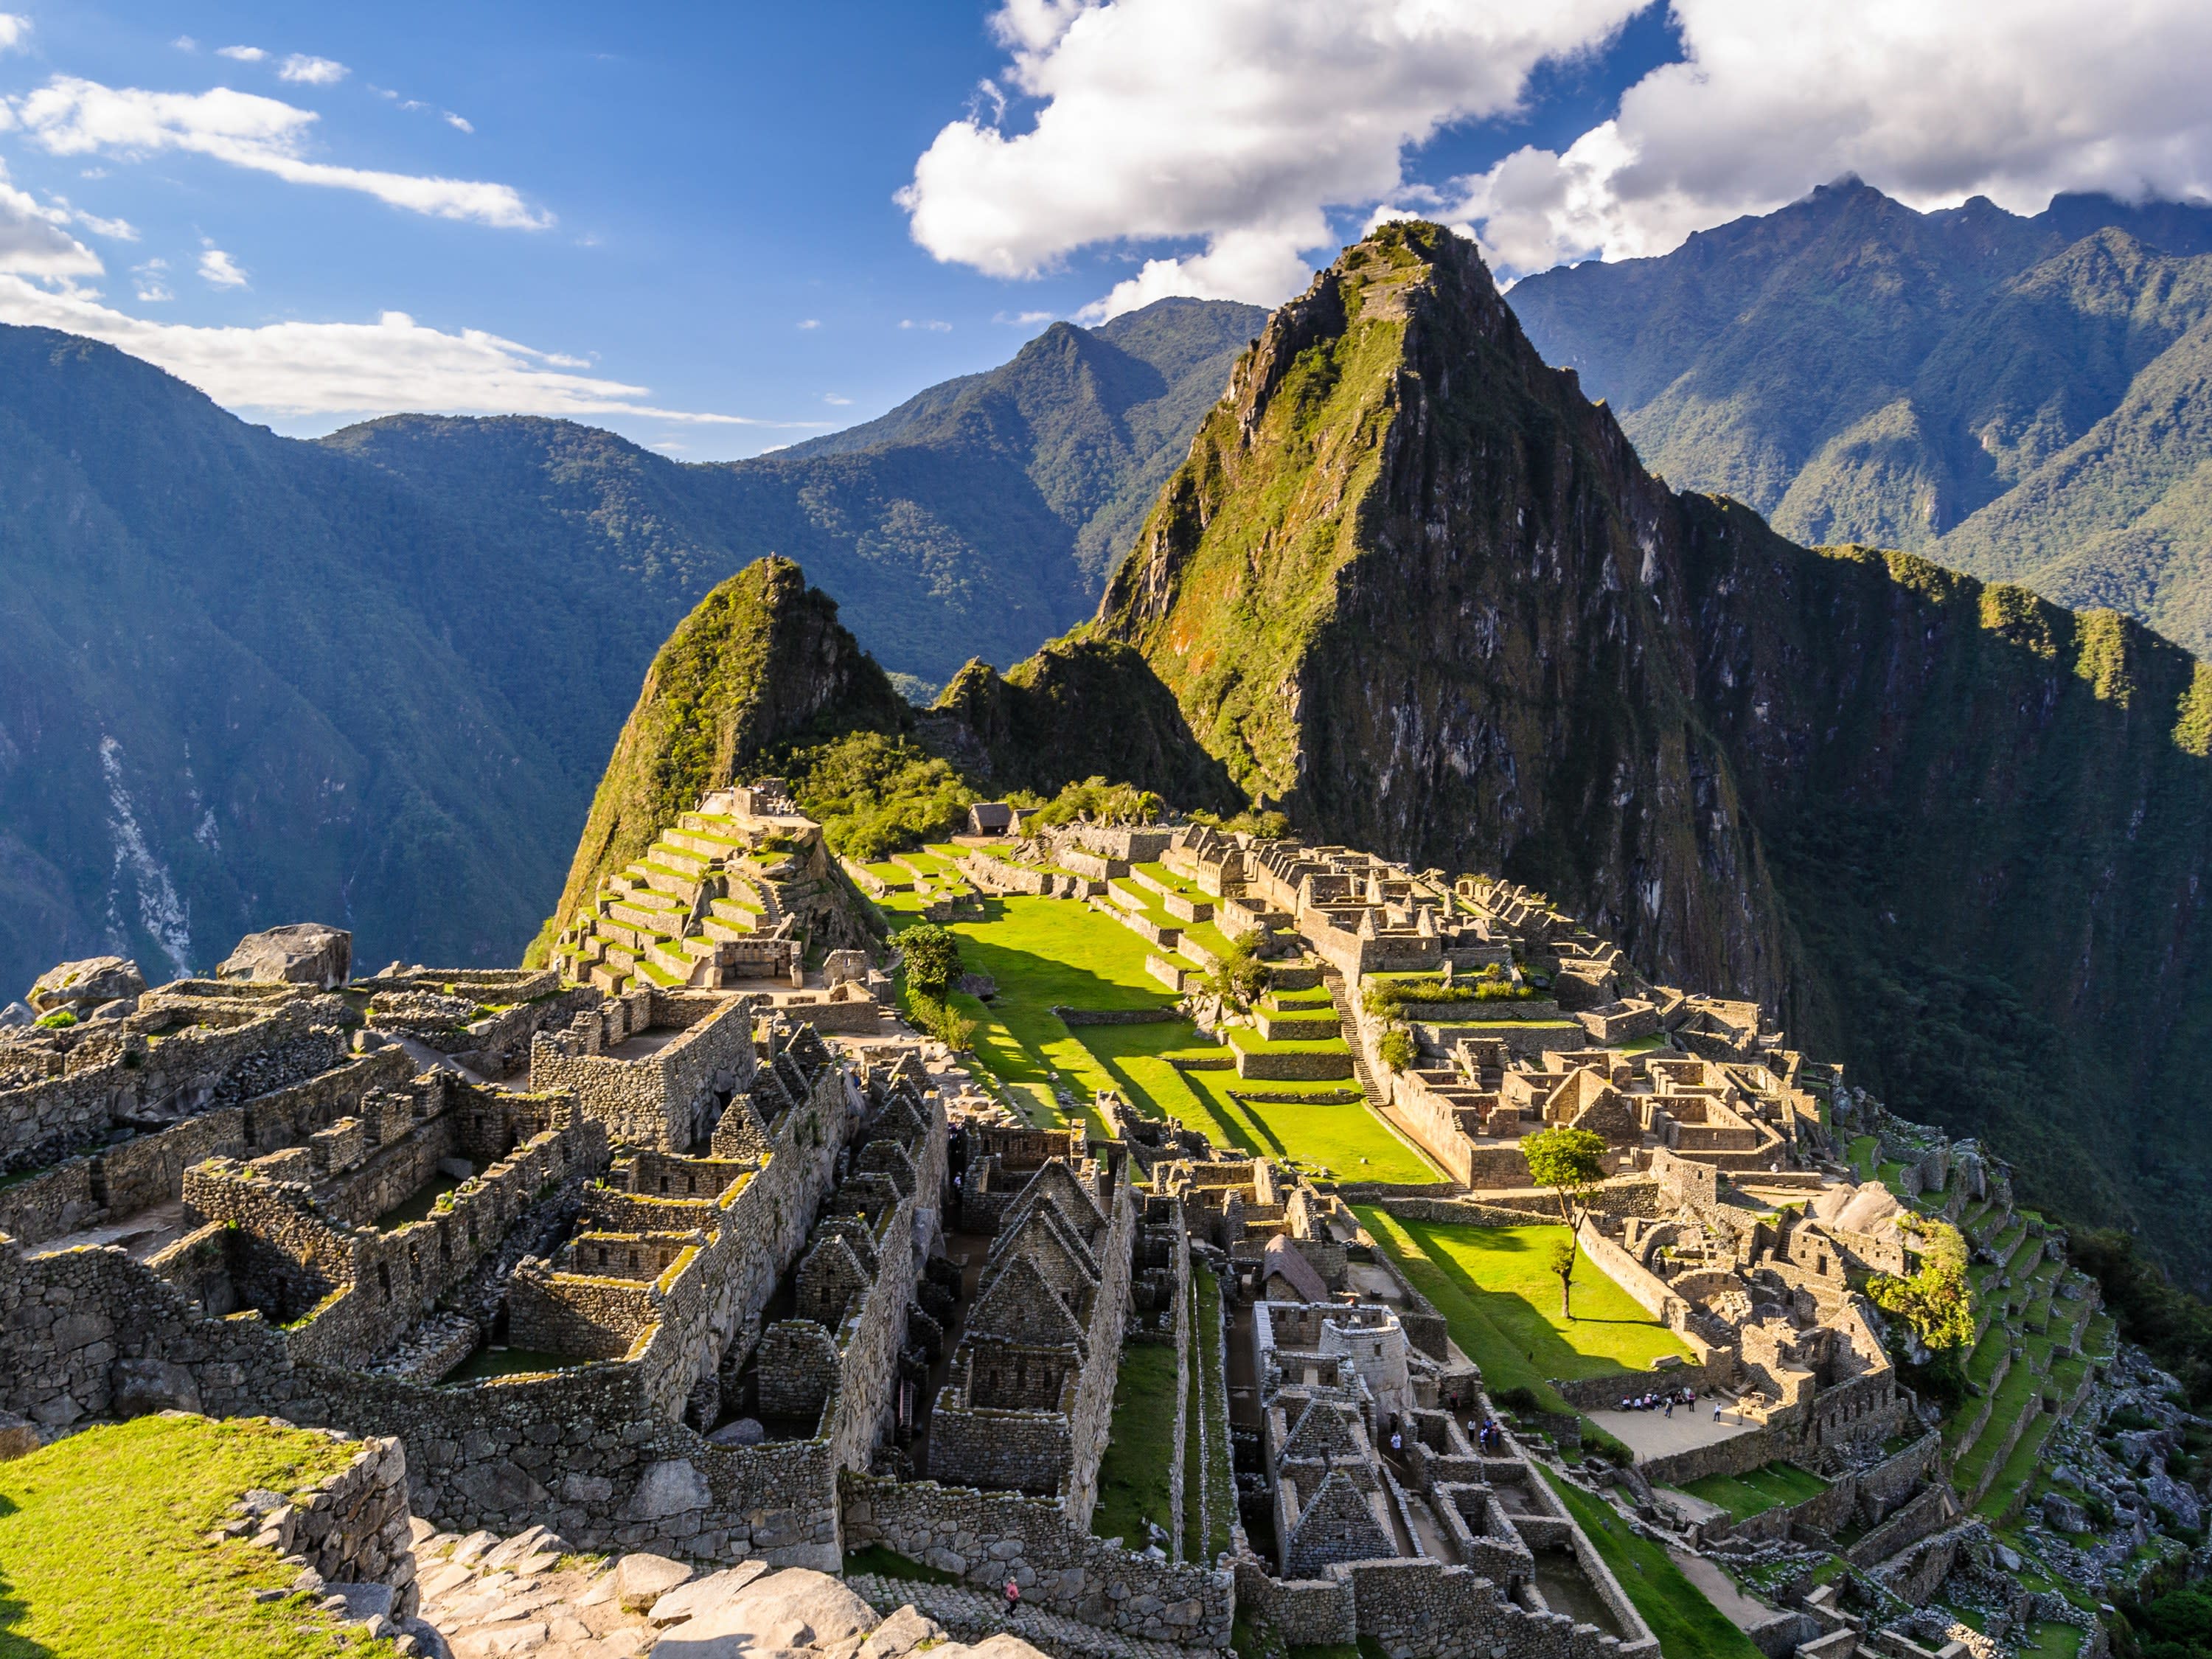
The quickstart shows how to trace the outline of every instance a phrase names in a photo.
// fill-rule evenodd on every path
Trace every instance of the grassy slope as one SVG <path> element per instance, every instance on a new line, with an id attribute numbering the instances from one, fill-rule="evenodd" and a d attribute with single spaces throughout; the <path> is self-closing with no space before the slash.
<path id="1" fill-rule="evenodd" d="M 1121 1537 L 1128 1549 L 1142 1550 L 1148 1540 L 1143 1523 L 1148 1519 L 1173 1534 L 1177 1520 L 1170 1511 L 1177 1369 L 1175 1348 L 1158 1342 L 1126 1344 L 1120 1358 L 1109 1442 L 1098 1474 L 1098 1501 L 1092 1516 L 1092 1533 L 1100 1537 Z"/>
<path id="2" fill-rule="evenodd" d="M 1828 1483 L 1818 1476 L 1788 1464 L 1777 1462 L 1738 1476 L 1714 1475 L 1684 1483 L 1681 1490 L 1726 1510 L 1733 1519 L 1740 1521 L 1776 1507 L 1792 1505 L 1807 1501 L 1826 1489 Z"/>
<path id="3" fill-rule="evenodd" d="M 1363 1224 L 1447 1319 L 1455 1341 L 1481 1370 L 1492 1393 L 1527 1387 L 1557 1410 L 1565 1410 L 1548 1382 L 1644 1371 L 1661 1355 L 1687 1358 L 1686 1346 L 1582 1255 L 1575 1274 L 1574 1320 L 1563 1319 L 1558 1312 L 1559 1281 L 1547 1266 L 1552 1243 L 1567 1236 L 1563 1227 L 1478 1228 L 1401 1220 L 1374 1206 L 1355 1206 Z"/>
<path id="4" fill-rule="evenodd" d="M 262 1419 L 212 1421 L 151 1417 L 86 1431 L 0 1468 L 0 1659 L 280 1659 L 333 1651 L 333 1634 L 292 1599 L 257 1604 L 254 1590 L 288 1588 L 295 1574 L 269 1551 L 238 1542 L 204 1546 L 199 1537 L 223 1520 L 234 1499 L 256 1486 L 287 1492 L 342 1468 L 355 1451 L 316 1434 L 273 1428 Z M 355 1639 L 338 1644 L 351 1652 L 389 1654 L 390 1645 Z"/>
<path id="5" fill-rule="evenodd" d="M 1753 1659 L 1759 1650 L 1685 1577 L 1662 1546 L 1632 1534 L 1620 1516 L 1601 1500 L 1554 1477 L 1547 1470 L 1542 1472 L 1600 1553 L 1659 1642 L 1665 1659 Z"/>

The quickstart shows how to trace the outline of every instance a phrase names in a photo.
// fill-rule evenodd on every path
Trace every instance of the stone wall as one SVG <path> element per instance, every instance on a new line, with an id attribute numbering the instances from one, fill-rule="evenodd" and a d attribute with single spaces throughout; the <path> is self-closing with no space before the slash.
<path id="1" fill-rule="evenodd" d="M 330 1583 L 380 1583 L 392 1589 L 392 1617 L 412 1618 L 419 1604 L 416 1563 L 410 1543 L 409 1489 L 404 1448 L 397 1437 L 373 1437 L 366 1441 L 345 1468 L 289 1495 L 290 1501 L 260 1517 L 261 1529 L 250 1540 L 299 1561 Z"/>
<path id="2" fill-rule="evenodd" d="M 1503 1599 L 1491 1581 L 1468 1570 L 1423 1559 L 1355 1563 L 1345 1569 L 1352 1582 L 1358 1634 L 1378 1641 L 1387 1651 L 1419 1653 L 1430 1659 L 1491 1659 L 1501 1651 L 1515 1659 L 1608 1659 L 1659 1655 L 1659 1644 L 1615 1587 L 1608 1605 L 1618 1596 L 1622 1606 L 1612 1609 L 1632 1636 L 1625 1641 L 1559 1613 L 1533 1614 Z M 1603 1595 L 1602 1582 L 1593 1577 L 1592 1585 Z"/>
<path id="3" fill-rule="evenodd" d="M 848 1474 L 842 1481 L 844 1535 L 848 1548 L 877 1544 L 994 1591 L 1012 1577 L 1021 1588 L 1024 1601 L 1131 1636 L 1196 1647 L 1226 1648 L 1236 1605 L 1233 1576 L 1228 1571 L 1154 1562 L 1094 1536 L 1052 1499 Z"/>
<path id="4" fill-rule="evenodd" d="M 533 1036 L 531 1048 L 531 1083 L 533 1091 L 564 1090 L 575 1092 L 586 1115 L 605 1125 L 611 1139 L 675 1153 L 686 1151 L 712 1127 L 717 1103 L 749 1084 L 757 1068 L 751 1032 L 752 1001 L 745 997 L 709 998 L 651 991 L 629 993 L 594 1011 L 578 1014 L 568 1030 Z M 627 1060 L 603 1051 L 643 1032 L 673 1027 L 682 1034 L 653 1052 Z"/>

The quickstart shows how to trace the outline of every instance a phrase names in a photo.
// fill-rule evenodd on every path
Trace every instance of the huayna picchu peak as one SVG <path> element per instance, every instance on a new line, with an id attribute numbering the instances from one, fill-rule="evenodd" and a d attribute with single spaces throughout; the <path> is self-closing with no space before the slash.
<path id="1" fill-rule="evenodd" d="M 1000 671 L 981 637 L 927 706 L 903 695 L 827 581 L 775 551 L 706 585 L 641 672 L 574 848 L 525 966 L 359 965 L 343 927 L 295 923 L 248 935 L 211 975 L 147 973 L 121 953 L 62 963 L 0 1017 L 0 1539 L 13 1620 L 55 1652 L 97 1612 L 73 1540 L 118 1483 L 147 1506 L 146 1604 L 185 1602 L 240 1653 L 347 1640 L 482 1659 L 1176 1659 L 1385 1653 L 1394 1659 L 2104 1659 L 2199 1561 L 2212 1462 L 2212 1345 L 2160 1271 L 2205 1283 L 2212 1130 L 2193 1039 L 2212 1018 L 2201 884 L 2212 855 L 2212 669 L 2136 623 L 1867 546 L 1797 546 L 1738 501 L 1669 489 L 1573 373 L 1540 358 L 1471 242 L 1434 223 L 1394 221 L 1349 248 L 1249 339 L 1124 551 L 1072 531 L 1102 586 L 1095 614 Z M 1037 414 L 1040 377 L 1152 422 L 1079 465 L 1086 525 L 1115 525 L 1182 400 L 1207 316 L 1174 307 L 1114 333 L 1053 331 L 989 398 L 956 383 L 791 465 Z M 375 465 L 447 436 L 398 422 L 333 442 Z M 615 593 L 689 594 L 708 558 Z M 491 426 L 462 437 L 531 455 L 544 435 Z M 542 799 L 498 765 L 492 806 Z M 457 872 L 498 861 L 482 836 L 452 854 Z"/>

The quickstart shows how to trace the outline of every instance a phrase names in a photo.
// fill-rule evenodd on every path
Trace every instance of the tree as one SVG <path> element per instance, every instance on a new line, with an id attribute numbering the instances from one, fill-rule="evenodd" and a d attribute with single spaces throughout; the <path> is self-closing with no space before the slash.
<path id="1" fill-rule="evenodd" d="M 1920 1268 L 1910 1279 L 1880 1273 L 1869 1279 L 1866 1293 L 1879 1309 L 1904 1321 L 1925 1347 L 1937 1353 L 1960 1349 L 1974 1341 L 1977 1326 L 1972 1285 L 1967 1272 L 1967 1250 L 1960 1231 L 1949 1224 L 1901 1216 L 1898 1224 L 1923 1239 Z"/>
<path id="2" fill-rule="evenodd" d="M 1571 1320 L 1571 1279 L 1577 1258 L 1578 1248 L 1575 1238 L 1571 1236 L 1555 1242 L 1552 1249 L 1549 1261 L 1550 1269 L 1561 1279 L 1562 1316 Z"/>
<path id="3" fill-rule="evenodd" d="M 1554 1190 L 1565 1224 L 1572 1231 L 1578 1227 L 1588 1189 L 1602 1179 L 1607 1143 L 1595 1132 L 1565 1126 L 1554 1126 L 1534 1132 L 1523 1139 L 1522 1148 L 1534 1183 Z"/>
<path id="4" fill-rule="evenodd" d="M 1419 1058 L 1418 1045 L 1411 1032 L 1402 1026 L 1392 1026 L 1384 1032 L 1378 1043 L 1378 1054 L 1393 1073 L 1402 1073 Z"/>
<path id="5" fill-rule="evenodd" d="M 907 928 L 898 935 L 909 991 L 934 1001 L 942 1001 L 960 967 L 958 939 L 950 929 L 937 924 L 924 923 Z"/>

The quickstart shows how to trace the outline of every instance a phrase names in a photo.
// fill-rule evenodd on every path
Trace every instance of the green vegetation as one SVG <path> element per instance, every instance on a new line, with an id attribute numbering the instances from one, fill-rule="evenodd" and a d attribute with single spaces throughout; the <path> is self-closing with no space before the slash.
<path id="1" fill-rule="evenodd" d="M 1393 1073 L 1401 1073 L 1414 1064 L 1419 1057 L 1419 1047 L 1411 1032 L 1404 1028 L 1394 1026 L 1385 1031 L 1377 1044 L 1378 1055 Z"/>
<path id="2" fill-rule="evenodd" d="M 1047 826 L 1060 826 L 1085 821 L 1098 823 L 1151 823 L 1158 821 L 1164 805 L 1158 794 L 1123 783 L 1110 783 L 1103 776 L 1095 776 L 1067 784 L 1048 800 L 1021 791 L 1010 797 L 1017 805 L 1036 807 L 1036 823 Z"/>
<path id="3" fill-rule="evenodd" d="M 1176 1348 L 1164 1343 L 1126 1343 L 1120 1358 L 1109 1446 L 1098 1468 L 1098 1501 L 1092 1517 L 1092 1533 L 1100 1537 L 1121 1537 L 1128 1549 L 1141 1550 L 1150 1540 L 1144 1524 L 1148 1521 L 1172 1533 L 1177 1519 L 1170 1511 L 1170 1480 L 1176 1412 L 1177 1366 Z"/>
<path id="4" fill-rule="evenodd" d="M 824 837 L 833 850 L 862 863 L 875 861 L 957 829 L 977 795 L 945 760 L 919 749 L 908 740 L 866 730 L 845 734 L 827 744 L 799 750 L 779 761 L 801 811 L 823 825 Z"/>
<path id="5" fill-rule="evenodd" d="M 1637 1534 L 1609 1504 L 1544 1469 L 1539 1469 L 1596 1549 L 1660 1644 L 1664 1659 L 1752 1659 L 1760 1651 L 1682 1573 L 1662 1546 Z"/>
<path id="6" fill-rule="evenodd" d="M 149 1656 L 191 1654 L 194 1659 L 282 1659 L 334 1650 L 389 1655 L 390 1644 L 334 1635 L 303 1596 L 256 1601 L 257 1590 L 289 1590 L 295 1574 L 270 1551 L 239 1540 L 208 1545 L 202 1536 L 229 1517 L 231 1504 L 254 1487 L 288 1492 L 342 1469 L 356 1449 L 310 1432 L 276 1428 L 264 1420 L 152 1418 L 88 1430 L 0 1468 L 0 1659 L 149 1659 Z"/>
<path id="7" fill-rule="evenodd" d="M 1602 1179 L 1606 1144 L 1602 1137 L 1589 1130 L 1561 1125 L 1537 1130 L 1524 1138 L 1521 1146 L 1534 1183 L 1553 1189 L 1559 1206 L 1563 1224 L 1571 1230 L 1578 1226 L 1587 1190 Z"/>
<path id="8" fill-rule="evenodd" d="M 1741 1521 L 1772 1508 L 1793 1506 L 1819 1495 L 1826 1489 L 1829 1482 L 1794 1465 L 1777 1462 L 1741 1475 L 1711 1475 L 1684 1483 L 1681 1489 L 1692 1496 L 1723 1508 L 1734 1520 Z"/>
<path id="9" fill-rule="evenodd" d="M 2118 1230 L 2075 1229 L 2069 1233 L 2069 1255 L 2077 1267 L 2097 1279 L 2122 1336 L 2142 1346 L 2183 1384 L 2192 1407 L 2201 1409 L 2212 1400 L 2212 1303 L 2173 1285 L 2161 1268 L 2144 1255 L 2135 1237 Z"/>
<path id="10" fill-rule="evenodd" d="M 1919 1269 L 1909 1279 L 1884 1274 L 1874 1274 L 1866 1289 L 1869 1298 L 1884 1311 L 1903 1320 L 1929 1348 L 1948 1354 L 1952 1364 L 1960 1363 L 1956 1351 L 1973 1344 L 1978 1335 L 1973 1288 L 1967 1278 L 1967 1249 L 1958 1229 L 1946 1223 L 1909 1215 L 1899 1218 L 1899 1223 L 1924 1241 Z"/>
<path id="11" fill-rule="evenodd" d="M 862 1573 L 895 1581 L 959 1585 L 966 1583 L 962 1577 L 898 1554 L 882 1545 L 873 1545 L 848 1549 L 844 1554 L 844 1571 L 848 1573 Z"/>
<path id="12" fill-rule="evenodd" d="M 1230 1523 L 1237 1505 L 1224 1368 L 1224 1322 L 1220 1283 L 1211 1269 L 1194 1263 L 1191 1277 L 1192 1437 L 1186 1449 L 1184 1534 L 1186 1560 L 1211 1565 L 1230 1546 Z M 1204 1452 L 1200 1451 L 1196 1429 L 1202 1415 L 1205 1426 Z"/>
<path id="13" fill-rule="evenodd" d="M 1577 1271 L 1582 1287 L 1577 1317 L 1570 1321 L 1557 1313 L 1551 1250 L 1571 1237 L 1563 1226 L 1480 1228 L 1399 1219 L 1376 1206 L 1354 1206 L 1364 1226 L 1447 1320 L 1453 1339 L 1481 1370 L 1494 1396 L 1525 1389 L 1545 1410 L 1563 1413 L 1572 1411 L 1550 1382 L 1649 1371 L 1652 1361 L 1665 1355 L 1687 1358 L 1689 1351 L 1675 1334 L 1653 1318 L 1583 1255 Z"/>
<path id="14" fill-rule="evenodd" d="M 1534 988 L 1513 982 L 1502 968 L 1492 964 L 1474 976 L 1448 981 L 1435 976 L 1369 975 L 1363 982 L 1363 1004 L 1370 1013 L 1386 1018 L 1401 1018 L 1401 1011 L 1408 1005 L 1474 1005 L 1484 1002 L 1533 999 L 1541 994 Z"/>

